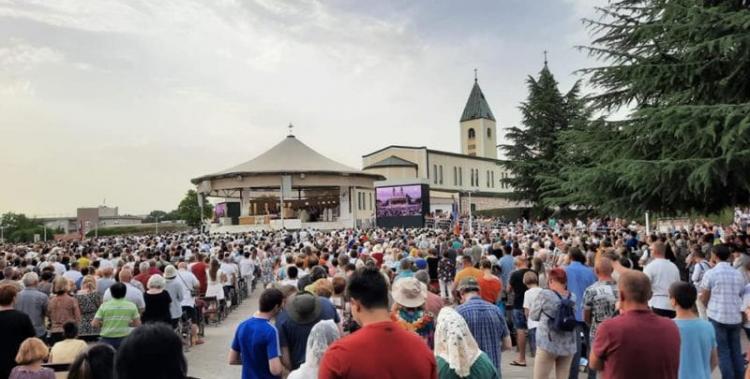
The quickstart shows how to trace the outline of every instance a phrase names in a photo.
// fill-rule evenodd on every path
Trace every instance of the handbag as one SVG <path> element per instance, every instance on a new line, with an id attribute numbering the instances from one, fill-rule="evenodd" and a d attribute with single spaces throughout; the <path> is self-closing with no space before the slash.
<path id="1" fill-rule="evenodd" d="M 177 277 L 179 277 L 181 281 L 182 281 L 186 288 L 188 288 L 190 292 L 190 296 L 194 298 L 197 297 L 197 291 L 195 288 L 195 287 L 190 288 L 184 279 L 177 272 Z"/>

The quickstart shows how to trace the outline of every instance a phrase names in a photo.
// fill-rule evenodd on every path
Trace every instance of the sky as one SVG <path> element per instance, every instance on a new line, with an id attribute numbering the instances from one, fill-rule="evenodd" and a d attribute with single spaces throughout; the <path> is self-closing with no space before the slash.
<path id="1" fill-rule="evenodd" d="M 297 138 L 323 154 L 345 164 L 361 169 L 361 156 L 391 144 L 422 146 L 459 152 L 459 119 L 473 83 L 475 67 L 484 93 L 501 129 L 520 124 L 519 104 L 527 95 L 525 79 L 542 69 L 543 51 L 548 50 L 549 66 L 565 92 L 580 77 L 575 70 L 598 64 L 574 47 L 592 40 L 580 19 L 596 16 L 594 8 L 607 0 L 380 1 L 180 0 L 48 0 L 0 0 L 0 178 L 0 213 L 11 211 L 42 217 L 73 215 L 78 206 L 119 205 L 121 214 L 145 214 L 154 209 L 173 210 L 191 185 L 189 179 L 225 169 L 251 159 L 285 138 L 291 122 Z"/>

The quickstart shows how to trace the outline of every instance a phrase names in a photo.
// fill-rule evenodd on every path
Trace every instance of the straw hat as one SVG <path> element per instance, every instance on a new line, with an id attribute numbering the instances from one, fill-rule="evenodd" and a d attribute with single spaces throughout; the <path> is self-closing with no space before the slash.
<path id="1" fill-rule="evenodd" d="M 409 308 L 414 308 L 422 306 L 425 302 L 427 297 L 427 289 L 426 285 L 422 283 L 415 278 L 411 277 L 408 277 L 397 280 L 393 285 L 392 296 L 395 302 L 402 306 Z"/>
<path id="2" fill-rule="evenodd" d="M 164 274 L 164 278 L 167 279 L 172 279 L 176 277 L 177 276 L 177 272 L 176 268 L 172 265 L 168 265 L 165 269 Z"/>

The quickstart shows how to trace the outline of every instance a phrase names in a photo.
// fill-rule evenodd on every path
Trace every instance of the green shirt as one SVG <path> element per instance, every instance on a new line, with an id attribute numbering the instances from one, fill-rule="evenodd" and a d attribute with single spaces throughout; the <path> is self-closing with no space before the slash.
<path id="1" fill-rule="evenodd" d="M 483 351 L 472 366 L 468 378 L 475 379 L 500 379 L 501 375 L 496 370 L 493 363 L 485 353 Z M 438 356 L 436 358 L 437 363 L 438 379 L 462 379 L 455 372 L 454 370 L 449 367 L 448 362 Z"/>
<path id="2" fill-rule="evenodd" d="M 130 325 L 132 321 L 139 319 L 139 313 L 137 307 L 131 302 L 123 298 L 124 299 L 112 299 L 102 304 L 97 311 L 94 319 L 101 320 L 102 324 L 100 336 L 107 338 L 120 338 L 125 337 L 130 334 L 131 329 Z"/>

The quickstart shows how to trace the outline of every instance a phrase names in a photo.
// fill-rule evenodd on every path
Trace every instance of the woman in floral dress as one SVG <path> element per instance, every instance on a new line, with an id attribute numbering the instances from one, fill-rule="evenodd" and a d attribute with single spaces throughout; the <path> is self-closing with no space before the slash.
<path id="1" fill-rule="evenodd" d="M 81 311 L 81 322 L 79 328 L 79 335 L 95 335 L 99 334 L 99 328 L 95 328 L 91 323 L 99 307 L 102 303 L 102 297 L 96 289 L 96 281 L 94 277 L 90 275 L 86 275 L 82 281 L 81 288 L 76 295 L 77 300 Z"/>

